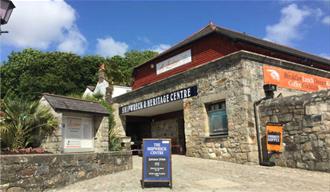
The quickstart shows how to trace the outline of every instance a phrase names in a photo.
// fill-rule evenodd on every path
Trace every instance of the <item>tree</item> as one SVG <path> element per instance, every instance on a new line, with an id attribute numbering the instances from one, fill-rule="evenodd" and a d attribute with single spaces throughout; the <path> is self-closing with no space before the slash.
<path id="1" fill-rule="evenodd" d="M 17 95 L 23 96 L 30 100 L 38 100 L 42 93 L 45 92 L 64 95 L 83 92 L 87 85 L 94 84 L 97 78 L 98 66 L 101 62 L 105 62 L 104 58 L 96 56 L 91 56 L 81 57 L 72 53 L 56 52 L 43 52 L 32 49 L 26 49 L 20 52 L 14 52 L 9 55 L 8 61 L 4 63 L 4 65 L 0 67 L 1 77 L 1 98 L 3 98 L 5 93 L 9 90 L 11 90 Z"/>
<path id="2" fill-rule="evenodd" d="M 63 95 L 76 94 L 82 93 L 88 85 L 95 85 L 97 81 L 97 75 L 100 64 L 105 64 L 106 66 L 107 74 L 115 84 L 130 86 L 131 82 L 132 71 L 135 66 L 145 62 L 156 55 L 156 52 L 148 51 L 138 52 L 140 51 L 132 51 L 128 52 L 123 56 L 115 56 L 110 58 L 106 58 L 99 56 L 85 56 L 83 57 L 75 54 L 55 51 L 56 52 L 43 52 L 32 49 L 24 49 L 23 51 L 17 52 L 13 52 L 9 55 L 8 60 L 0 67 L 1 81 L 1 98 L 3 98 L 6 92 L 10 90 L 17 95 L 23 96 L 29 100 L 38 100 L 43 92 Z"/>
<path id="3" fill-rule="evenodd" d="M 115 84 L 120 84 L 128 86 L 130 86 L 132 82 L 132 72 L 134 67 L 138 65 L 142 64 L 154 57 L 158 54 L 157 52 L 149 51 L 128 51 L 123 57 L 121 56 L 116 56 L 109 58 L 107 58 L 107 60 L 106 65 L 107 63 L 106 70 L 107 76 L 111 77 Z"/>
<path id="4" fill-rule="evenodd" d="M 38 102 L 31 102 L 19 97 L 15 96 L 11 93 L 8 93 L 4 99 L 2 104 L 2 108 L 4 115 L 1 120 L 0 127 L 1 143 L 2 147 L 8 147 L 12 149 L 16 149 L 28 147 L 36 147 L 40 145 L 43 138 L 47 135 L 51 134 L 58 125 L 57 119 L 51 114 L 50 109 L 43 106 Z"/>

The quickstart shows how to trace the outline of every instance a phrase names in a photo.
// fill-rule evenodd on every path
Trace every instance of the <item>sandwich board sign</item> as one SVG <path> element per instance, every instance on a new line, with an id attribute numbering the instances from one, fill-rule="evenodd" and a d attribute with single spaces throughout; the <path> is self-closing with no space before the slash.
<path id="1" fill-rule="evenodd" d="M 153 139 L 143 139 L 143 158 L 142 183 L 142 188 L 144 188 L 146 183 L 159 186 L 159 184 L 168 184 L 168 187 L 172 188 L 172 175 L 171 152 L 171 139 L 160 139 L 157 138 Z"/>
<path id="2" fill-rule="evenodd" d="M 268 123 L 266 126 L 266 135 L 267 151 L 270 152 L 281 152 L 282 148 L 283 132 L 283 125 L 281 124 L 276 124 Z"/>

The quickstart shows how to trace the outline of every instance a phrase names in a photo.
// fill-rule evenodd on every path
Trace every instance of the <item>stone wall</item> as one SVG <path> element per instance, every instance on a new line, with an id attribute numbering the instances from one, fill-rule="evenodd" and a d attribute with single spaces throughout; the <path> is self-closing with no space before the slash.
<path id="1" fill-rule="evenodd" d="M 126 120 L 125 116 L 120 116 L 119 113 L 119 105 L 118 103 L 114 103 L 112 104 L 113 114 L 113 119 L 115 123 L 114 128 L 119 137 L 125 137 L 126 134 L 125 133 Z"/>
<path id="2" fill-rule="evenodd" d="M 109 125 L 108 118 L 107 116 L 105 117 L 94 117 L 94 151 L 97 152 L 105 152 L 109 150 Z"/>
<path id="3" fill-rule="evenodd" d="M 256 142 L 250 139 L 250 134 L 248 128 L 250 126 L 246 120 L 247 116 L 247 95 L 242 94 L 243 88 L 242 70 L 243 68 L 239 55 L 224 58 L 195 69 L 185 72 L 185 74 L 176 75 L 161 82 L 156 86 L 148 87 L 128 93 L 124 95 L 114 99 L 114 103 L 126 97 L 128 98 L 124 102 L 120 102 L 121 106 L 166 93 L 195 85 L 198 85 L 198 96 L 182 100 L 182 105 L 184 116 L 184 121 L 186 148 L 186 155 L 189 156 L 215 159 L 241 163 L 251 162 L 255 162 L 257 158 L 257 153 L 249 154 L 252 150 L 256 148 Z M 207 103 L 224 100 L 226 101 L 228 117 L 228 126 L 229 132 L 227 137 L 210 137 L 208 126 L 208 117 L 205 106 Z M 121 121 L 117 124 L 122 125 L 125 123 Z"/>
<path id="4" fill-rule="evenodd" d="M 42 191 L 49 188 L 63 187 L 64 186 L 79 181 L 92 178 L 101 175 L 103 175 L 125 170 L 132 169 L 132 157 L 130 152 L 110 152 L 106 153 L 90 153 L 68 154 L 55 154 L 21 155 L 0 155 L 1 164 L 0 167 L 1 176 L 0 181 L 0 191 L 17 191 L 21 190 L 32 191 Z"/>
<path id="5" fill-rule="evenodd" d="M 258 152 L 255 123 L 253 108 L 253 103 L 258 100 L 264 97 L 263 84 L 263 72 L 262 68 L 265 64 L 317 75 L 321 76 L 330 77 L 330 73 L 317 70 L 294 63 L 243 51 L 240 51 L 209 63 L 170 77 L 166 79 L 146 86 L 113 99 L 118 109 L 119 105 L 125 105 L 195 85 L 198 87 L 198 96 L 184 99 L 182 105 L 184 116 L 184 121 L 186 148 L 186 155 L 189 156 L 215 159 L 241 163 L 258 163 Z M 209 132 L 208 117 L 206 109 L 206 104 L 225 100 L 228 120 L 228 136 L 210 136 Z M 303 93 L 298 91 L 279 88 L 278 92 L 284 96 Z M 125 130 L 125 117 L 119 118 L 119 114 L 116 113 L 119 127 L 117 128 Z"/>
<path id="6" fill-rule="evenodd" d="M 215 68 L 211 68 L 205 73 L 203 78 L 198 78 L 196 83 L 198 84 L 198 96 L 184 101 L 184 114 L 186 141 L 187 155 L 197 157 L 216 159 L 240 163 L 244 163 L 250 161 L 254 161 L 255 157 L 248 155 L 253 149 L 254 142 L 250 138 L 251 133 L 250 132 L 247 120 L 247 104 L 248 97 L 242 93 L 243 91 L 242 67 L 240 60 L 228 62 L 219 64 Z M 228 136 L 215 137 L 210 135 L 206 105 L 209 103 L 217 102 L 220 101 L 225 101 L 228 121 Z"/>
<path id="7" fill-rule="evenodd" d="M 62 153 L 63 151 L 62 143 L 64 142 L 63 139 L 63 135 L 61 126 L 63 117 L 62 113 L 57 113 L 51 106 L 43 96 L 40 101 L 39 101 L 41 105 L 45 106 L 49 108 L 51 113 L 52 113 L 57 120 L 59 125 L 58 128 L 55 129 L 51 135 L 44 138 L 41 144 L 41 148 L 42 146 L 47 152 L 56 153 Z"/>
<path id="8" fill-rule="evenodd" d="M 282 153 L 272 155 L 271 159 L 275 161 L 277 165 L 281 166 L 323 171 L 330 172 L 330 90 L 327 90 L 318 92 L 288 97 L 278 98 L 266 101 L 260 105 L 260 117 L 262 130 L 261 134 L 265 136 L 265 126 L 267 122 L 284 123 L 283 138 L 284 147 Z"/>
<path id="9" fill-rule="evenodd" d="M 176 118 L 170 118 L 172 119 L 167 119 L 163 120 L 155 121 L 151 123 L 151 136 L 154 138 L 172 138 L 172 142 L 176 144 L 178 144 L 179 143 L 178 136 L 179 135 L 178 130 L 179 126 L 178 125 L 178 119 Z"/>

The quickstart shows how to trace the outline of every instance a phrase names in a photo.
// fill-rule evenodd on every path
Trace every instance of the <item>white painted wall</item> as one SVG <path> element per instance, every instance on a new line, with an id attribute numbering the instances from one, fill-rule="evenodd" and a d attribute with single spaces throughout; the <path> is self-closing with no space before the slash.
<path id="1" fill-rule="evenodd" d="M 86 88 L 86 90 L 84 92 L 82 97 L 85 98 L 87 96 L 89 96 L 93 94 L 93 91 L 88 88 Z"/>
<path id="2" fill-rule="evenodd" d="M 133 89 L 130 87 L 122 86 L 114 85 L 113 88 L 114 88 L 112 96 L 112 98 L 119 96 L 131 91 Z"/>
<path id="3" fill-rule="evenodd" d="M 106 91 L 106 88 L 109 87 L 109 83 L 106 81 L 104 79 L 102 83 L 100 83 L 98 82 L 94 91 L 92 91 L 88 88 L 86 88 L 85 92 L 83 94 L 83 98 L 87 96 L 93 96 L 91 95 L 99 92 L 103 95 L 105 95 Z M 119 96 L 131 91 L 133 89 L 130 87 L 115 85 L 114 85 L 113 88 L 112 98 Z"/>

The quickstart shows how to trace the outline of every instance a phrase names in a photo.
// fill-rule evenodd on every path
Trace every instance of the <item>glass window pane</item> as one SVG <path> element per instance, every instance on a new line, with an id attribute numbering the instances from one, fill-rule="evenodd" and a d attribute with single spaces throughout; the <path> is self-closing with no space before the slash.
<path id="1" fill-rule="evenodd" d="M 227 120 L 226 107 L 225 102 L 222 102 L 218 103 L 212 104 L 208 106 L 207 107 L 209 118 L 210 133 L 211 135 L 220 134 L 228 134 Z"/>
<path id="2" fill-rule="evenodd" d="M 213 133 L 225 131 L 227 130 L 227 119 L 226 112 L 224 111 L 213 111 L 215 112 L 210 112 L 210 116 L 211 132 Z"/>

